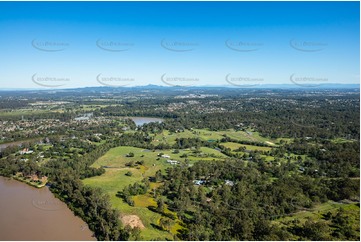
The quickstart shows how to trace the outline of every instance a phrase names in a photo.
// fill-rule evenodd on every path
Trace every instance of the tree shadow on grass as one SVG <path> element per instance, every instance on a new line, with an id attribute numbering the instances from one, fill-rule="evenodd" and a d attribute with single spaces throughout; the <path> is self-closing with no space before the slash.
<path id="1" fill-rule="evenodd" d="M 176 215 L 169 213 L 162 212 L 158 211 L 156 207 L 154 206 L 147 206 L 148 209 L 153 212 L 157 213 L 161 215 L 169 218 L 173 220 L 175 220 L 177 218 Z"/>
<path id="2" fill-rule="evenodd" d="M 152 227 L 161 231 L 165 231 L 162 227 L 153 223 L 151 223 L 151 225 Z"/>

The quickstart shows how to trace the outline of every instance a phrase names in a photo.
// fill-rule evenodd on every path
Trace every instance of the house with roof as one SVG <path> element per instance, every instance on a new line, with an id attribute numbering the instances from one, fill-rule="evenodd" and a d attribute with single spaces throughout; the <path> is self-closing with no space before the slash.
<path id="1" fill-rule="evenodd" d="M 176 160 L 172 160 L 168 159 L 167 162 L 168 163 L 169 163 L 173 165 L 180 163 Z"/>

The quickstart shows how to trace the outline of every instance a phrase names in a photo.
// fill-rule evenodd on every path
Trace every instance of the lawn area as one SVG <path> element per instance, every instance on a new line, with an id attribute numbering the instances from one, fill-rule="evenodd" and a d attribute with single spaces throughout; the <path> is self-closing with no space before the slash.
<path id="1" fill-rule="evenodd" d="M 177 138 L 194 138 L 195 136 L 192 132 L 188 130 L 184 130 L 184 132 L 170 133 L 168 130 L 164 130 L 163 132 L 154 136 L 154 139 L 153 144 L 158 145 L 156 144 L 164 143 L 172 145 L 175 144 Z"/>
<path id="2" fill-rule="evenodd" d="M 166 162 L 167 159 L 171 159 L 179 161 L 183 161 L 186 159 L 179 157 L 186 153 L 189 160 L 209 160 L 226 158 L 227 156 L 216 150 L 206 147 L 200 147 L 200 154 L 196 155 L 193 150 L 190 149 L 180 150 L 178 154 L 174 154 L 172 150 L 161 150 L 153 152 L 153 151 L 140 148 L 132 147 L 125 147 L 120 147 L 114 148 L 109 151 L 103 156 L 98 159 L 92 166 L 95 167 L 99 167 L 103 166 L 107 170 L 116 169 L 114 168 L 130 169 L 125 166 L 125 164 L 131 161 L 144 161 L 144 166 L 139 168 L 144 174 L 144 176 L 153 176 L 157 170 L 173 166 Z M 163 153 L 170 156 L 170 158 L 163 158 L 158 157 L 158 153 Z M 134 157 L 126 157 L 126 153 L 127 154 L 131 152 L 134 153 Z"/>
<path id="3" fill-rule="evenodd" d="M 227 142 L 225 143 L 221 143 L 221 145 L 225 145 L 224 146 L 231 149 L 232 150 L 238 149 L 240 147 L 246 147 L 246 150 L 254 150 L 265 151 L 269 151 L 273 148 L 269 147 L 257 146 L 250 145 L 247 145 L 231 142 Z"/>
<path id="4" fill-rule="evenodd" d="M 174 144 L 177 137 L 178 138 L 199 138 L 205 141 L 211 141 L 221 140 L 225 135 L 233 139 L 241 141 L 245 141 L 262 142 L 270 146 L 277 146 L 282 139 L 285 142 L 290 142 L 293 140 L 285 138 L 272 139 L 261 136 L 258 132 L 250 131 L 236 131 L 233 129 L 222 131 L 211 131 L 207 129 L 194 129 L 190 130 L 184 130 L 184 132 L 175 133 L 171 133 L 167 130 L 165 130 L 160 134 L 155 135 L 153 143 L 156 144 L 163 143 Z"/>
<path id="5" fill-rule="evenodd" d="M 262 142 L 265 143 L 271 146 L 276 146 L 276 144 L 278 144 L 281 139 L 272 139 L 261 136 L 258 132 L 250 131 L 252 130 L 242 131 L 237 131 L 233 129 L 226 130 L 222 131 L 210 131 L 206 129 L 193 129 L 194 134 L 204 140 L 219 140 L 225 137 L 223 136 L 225 135 L 235 140 L 244 141 Z M 284 141 L 288 140 L 290 139 L 282 138 Z"/>
<path id="6" fill-rule="evenodd" d="M 195 161 L 206 160 L 204 161 L 217 160 L 222 160 L 228 157 L 219 151 L 211 148 L 206 147 L 202 147 L 199 149 L 200 153 L 195 153 L 197 152 L 187 150 L 183 152 L 188 154 L 187 160 L 188 159 L 190 162 L 190 164 L 194 163 Z"/>
<path id="7" fill-rule="evenodd" d="M 341 143 L 354 142 L 358 140 L 352 140 L 341 138 L 334 138 L 336 139 L 332 139 L 331 142 L 336 143 Z"/>
<path id="8" fill-rule="evenodd" d="M 277 138 L 275 141 L 276 144 L 280 144 L 281 142 L 286 143 L 291 143 L 295 140 L 292 138 Z"/>
<path id="9" fill-rule="evenodd" d="M 259 155 L 263 158 L 265 158 L 265 161 L 270 162 L 275 160 L 276 159 L 272 156 L 264 155 Z"/>
<path id="10" fill-rule="evenodd" d="M 99 141 L 101 142 L 92 142 L 92 144 L 96 144 L 94 145 L 99 146 L 107 142 L 104 140 Z"/>
<path id="11" fill-rule="evenodd" d="M 218 132 L 224 134 L 233 139 L 235 139 L 241 141 L 245 141 L 262 142 L 272 146 L 275 146 L 275 143 L 276 141 L 269 138 L 263 137 L 257 132 L 250 131 L 242 131 L 229 130 L 225 131 L 220 131 Z"/>
<path id="12" fill-rule="evenodd" d="M 46 111 L 48 110 L 44 110 L 26 109 L 17 109 L 19 110 L 11 111 L 1 111 L 0 114 L 1 117 L 9 117 L 20 116 L 18 117 L 24 116 L 24 118 L 28 115 L 37 115 L 48 112 Z"/>
<path id="13" fill-rule="evenodd" d="M 228 157 L 219 151 L 218 150 L 207 147 L 201 147 L 200 149 L 202 153 L 212 155 L 214 155 L 221 158 L 226 158 Z"/>
<path id="14" fill-rule="evenodd" d="M 193 131 L 192 132 L 195 137 L 199 137 L 200 139 L 208 141 L 209 140 L 219 140 L 223 138 L 225 138 L 217 131 L 210 131 L 207 129 L 193 129 Z"/>
<path id="15" fill-rule="evenodd" d="M 102 105 L 96 104 L 98 105 L 82 105 L 78 108 L 81 109 L 83 111 L 92 111 L 96 110 L 100 108 L 103 108 L 111 105 Z"/>

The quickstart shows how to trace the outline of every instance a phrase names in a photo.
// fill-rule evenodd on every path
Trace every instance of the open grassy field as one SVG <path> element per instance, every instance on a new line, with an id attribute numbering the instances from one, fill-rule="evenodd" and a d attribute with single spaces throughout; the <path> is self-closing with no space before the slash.
<path id="1" fill-rule="evenodd" d="M 177 138 L 199 138 L 205 141 L 209 141 L 210 142 L 223 139 L 225 135 L 233 139 L 241 141 L 245 141 L 262 142 L 269 146 L 277 146 L 281 140 L 285 142 L 290 142 L 291 139 L 282 138 L 282 139 L 272 139 L 261 136 L 258 132 L 248 131 L 236 131 L 232 129 L 227 130 L 223 131 L 212 131 L 205 129 L 197 129 L 187 130 L 187 129 L 182 132 L 177 132 L 173 133 L 166 130 L 159 134 L 154 135 L 153 144 L 158 145 L 156 144 L 164 143 L 171 144 L 171 145 L 175 144 Z"/>
<path id="2" fill-rule="evenodd" d="M 24 116 L 24 118 L 29 115 L 38 115 L 43 113 L 47 113 L 49 111 L 45 110 L 41 110 L 27 109 L 18 109 L 20 110 L 12 111 L 2 111 L 0 112 L 0 116 L 5 118 L 6 117 L 14 117 L 18 116 L 19 117 Z"/>
<path id="3" fill-rule="evenodd" d="M 154 175 L 156 171 L 160 169 L 164 169 L 173 166 L 166 162 L 167 158 L 158 157 L 158 153 L 163 153 L 170 156 L 169 160 L 170 159 L 179 161 L 183 161 L 186 159 L 180 157 L 184 154 L 187 154 L 187 159 L 191 161 L 206 160 L 218 159 L 227 158 L 227 156 L 216 150 L 211 148 L 203 147 L 200 148 L 200 153 L 195 153 L 195 151 L 190 149 L 180 150 L 178 154 L 174 154 L 172 150 L 161 150 L 153 152 L 154 151 L 133 147 L 118 147 L 112 149 L 94 163 L 93 166 L 96 167 L 106 166 L 106 171 L 107 169 L 122 168 L 126 168 L 124 164 L 131 161 L 135 161 L 133 162 L 144 160 L 144 167 L 140 167 L 140 170 L 142 170 L 144 176 L 150 176 Z M 127 154 L 131 152 L 134 153 L 134 157 L 126 157 L 126 153 Z"/>
<path id="4" fill-rule="evenodd" d="M 154 144 L 162 143 L 174 144 L 177 137 L 178 138 L 199 138 L 205 141 L 214 141 L 222 139 L 225 135 L 233 139 L 241 141 L 246 141 L 263 142 L 270 146 L 275 146 L 275 142 L 279 141 L 270 139 L 260 136 L 258 132 L 244 131 L 236 131 L 232 129 L 224 131 L 210 131 L 206 129 L 195 129 L 191 130 L 184 130 L 184 132 L 175 133 L 171 133 L 165 129 L 161 134 L 157 134 L 154 138 Z"/>
<path id="5" fill-rule="evenodd" d="M 264 155 L 260 155 L 260 157 L 264 158 L 266 162 L 271 162 L 275 160 L 276 159 L 272 156 Z"/>
<path id="6" fill-rule="evenodd" d="M 162 143 L 166 143 L 171 145 L 175 144 L 177 138 L 192 138 L 196 137 L 192 132 L 188 130 L 184 130 L 184 132 L 182 132 L 172 133 L 167 130 L 165 130 L 160 134 L 158 134 L 154 136 L 154 139 L 153 144 L 156 145 Z"/>
<path id="7" fill-rule="evenodd" d="M 201 139 L 206 141 L 211 140 L 219 140 L 223 138 L 222 134 L 219 133 L 214 131 L 210 131 L 207 129 L 194 129 L 193 128 L 192 133 L 195 137 L 199 137 Z"/>
<path id="8" fill-rule="evenodd" d="M 332 139 L 331 142 L 336 143 L 345 143 L 350 142 L 354 142 L 357 140 L 352 140 L 341 138 L 334 138 L 336 139 Z"/>
<path id="9" fill-rule="evenodd" d="M 275 143 L 279 143 L 280 139 L 275 139 L 275 140 L 263 137 L 257 132 L 251 131 L 236 131 L 232 129 L 221 131 L 211 131 L 207 129 L 193 129 L 191 130 L 184 130 L 184 132 L 175 133 L 171 133 L 166 130 L 159 134 L 155 136 L 156 142 L 165 141 L 170 142 L 174 142 L 176 138 L 193 138 L 197 137 L 203 140 L 207 141 L 218 140 L 222 139 L 225 135 L 233 139 L 241 141 L 246 141 L 263 142 L 271 146 L 275 146 Z"/>
<path id="10" fill-rule="evenodd" d="M 282 138 L 282 139 L 272 139 L 261 136 L 259 133 L 252 130 L 242 131 L 236 131 L 233 129 L 231 129 L 223 131 L 210 131 L 206 129 L 193 129 L 193 134 L 204 140 L 218 140 L 222 139 L 225 135 L 233 139 L 235 139 L 241 141 L 246 141 L 261 142 L 265 143 L 270 146 L 276 146 L 282 140 L 285 142 L 289 142 L 291 139 Z"/>
<path id="11" fill-rule="evenodd" d="M 158 225 L 161 215 L 152 211 L 147 208 L 149 206 L 155 206 L 156 202 L 153 198 L 151 192 L 147 194 L 134 196 L 133 199 L 135 203 L 134 207 L 130 206 L 120 198 L 116 197 L 117 192 L 122 190 L 125 187 L 136 182 L 140 182 L 143 178 L 153 176 L 159 170 L 163 170 L 174 165 L 166 163 L 167 158 L 162 158 L 157 155 L 161 152 L 170 156 L 170 159 L 184 162 L 185 158 L 180 158 L 181 154 L 186 154 L 190 164 L 199 160 L 207 160 L 227 158 L 228 157 L 214 149 L 203 147 L 200 148 L 199 152 L 194 153 L 192 149 L 182 150 L 177 154 L 173 154 L 173 150 L 152 151 L 134 147 L 118 147 L 112 149 L 94 163 L 92 167 L 105 167 L 106 173 L 100 176 L 90 178 L 83 180 L 84 184 L 94 187 L 99 187 L 109 194 L 112 205 L 120 211 L 124 215 L 137 215 L 141 220 L 145 227 L 140 234 L 144 240 L 155 238 L 168 239 L 172 239 L 173 235 L 169 232 L 158 230 L 152 224 Z M 129 167 L 124 164 L 132 161 L 136 161 L 144 161 L 144 164 L 136 167 Z M 170 229 L 174 235 L 181 227 L 176 221 Z M 159 183 L 151 183 L 151 189 L 162 184 Z M 134 153 L 134 157 L 127 157 L 126 155 L 131 152 Z M 132 171 L 132 176 L 125 175 L 128 171 Z M 168 209 L 166 212 L 170 212 Z"/>
<path id="12" fill-rule="evenodd" d="M 236 140 L 245 141 L 262 142 L 266 143 L 269 145 L 275 145 L 274 142 L 276 141 L 260 136 L 258 132 L 246 131 L 240 131 L 228 130 L 230 131 L 226 131 L 222 132 L 225 134 L 229 137 Z"/>
<path id="13" fill-rule="evenodd" d="M 246 147 L 246 150 L 252 151 L 253 150 L 265 151 L 269 151 L 273 148 L 269 147 L 257 146 L 250 145 L 247 145 L 236 143 L 231 142 L 227 142 L 225 143 L 221 143 L 221 145 L 224 145 L 226 147 L 232 149 L 230 150 L 235 150 L 241 147 Z"/>

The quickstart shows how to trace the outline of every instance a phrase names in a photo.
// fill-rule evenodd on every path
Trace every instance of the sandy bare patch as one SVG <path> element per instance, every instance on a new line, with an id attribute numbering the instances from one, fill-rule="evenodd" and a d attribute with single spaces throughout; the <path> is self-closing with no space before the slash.
<path id="1" fill-rule="evenodd" d="M 123 215 L 125 216 L 121 216 L 121 220 L 124 226 L 128 225 L 132 228 L 137 227 L 141 229 L 144 229 L 145 227 L 142 222 L 140 218 L 136 215 Z"/>
<path id="2" fill-rule="evenodd" d="M 266 141 L 264 142 L 271 145 L 275 145 L 273 142 Z"/>

